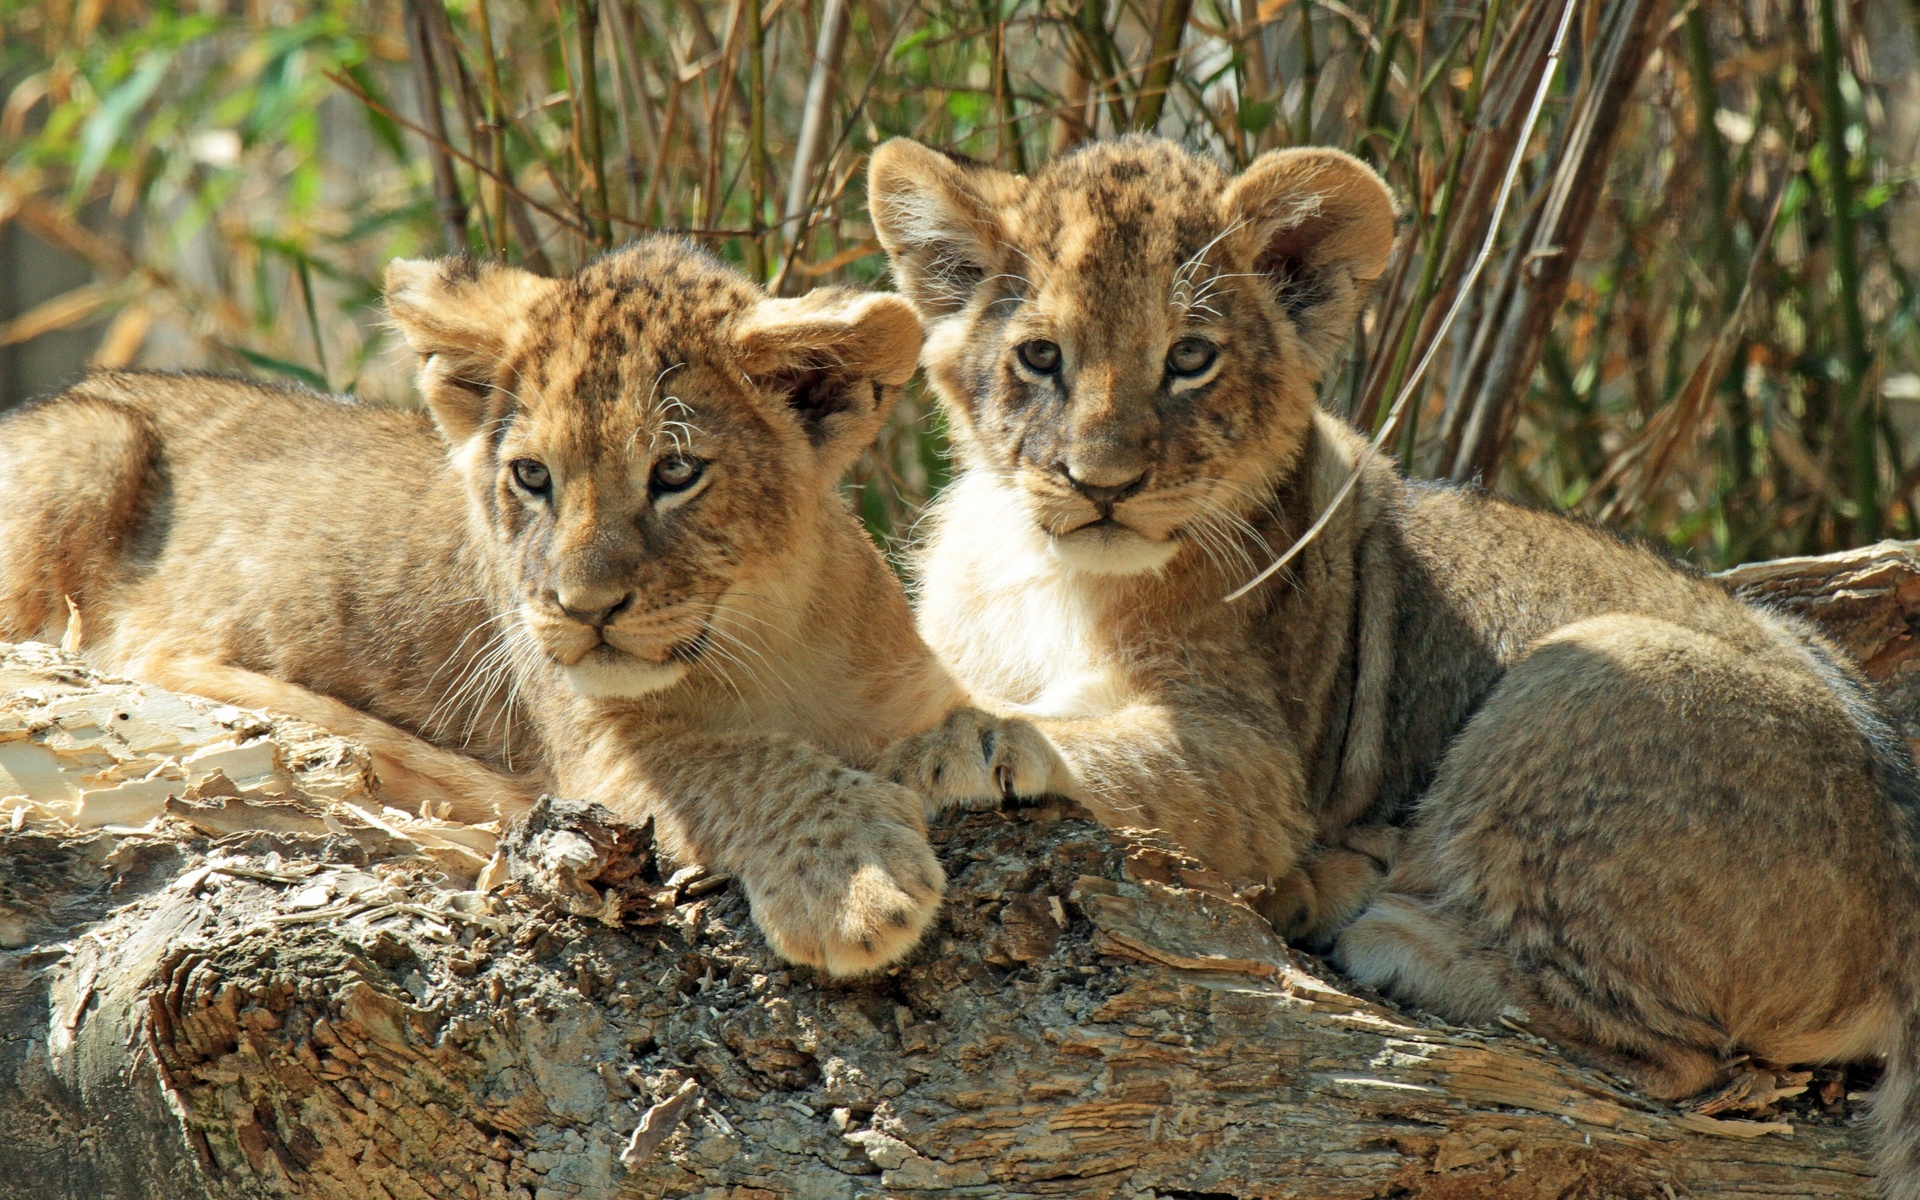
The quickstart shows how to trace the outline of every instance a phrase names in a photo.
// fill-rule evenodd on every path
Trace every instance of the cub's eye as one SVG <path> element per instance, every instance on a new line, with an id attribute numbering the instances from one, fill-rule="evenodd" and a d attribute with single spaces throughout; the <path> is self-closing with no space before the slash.
<path id="1" fill-rule="evenodd" d="M 551 481 L 550 472 L 546 466 L 536 460 L 523 458 L 514 460 L 509 464 L 509 469 L 515 483 L 528 493 L 538 496 L 546 495 L 550 491 Z"/>
<path id="2" fill-rule="evenodd" d="M 658 461 L 652 469 L 651 477 L 653 485 L 660 492 L 679 492 L 690 488 L 703 476 L 706 464 L 700 460 L 682 455 L 671 455 Z"/>
<path id="3" fill-rule="evenodd" d="M 1217 347 L 1202 338 L 1186 337 L 1175 342 L 1167 356 L 1167 368 L 1173 375 L 1181 377 L 1193 377 L 1203 373 L 1212 366 L 1217 356 Z"/>
<path id="4" fill-rule="evenodd" d="M 1016 348 L 1017 357 L 1026 368 L 1038 374 L 1049 375 L 1058 371 L 1061 363 L 1061 351 L 1056 343 L 1048 340 L 1036 339 L 1019 344 Z"/>

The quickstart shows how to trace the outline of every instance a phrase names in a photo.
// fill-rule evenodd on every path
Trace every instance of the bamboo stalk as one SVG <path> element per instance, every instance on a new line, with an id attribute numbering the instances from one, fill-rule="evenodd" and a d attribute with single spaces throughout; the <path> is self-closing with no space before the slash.
<path id="1" fill-rule="evenodd" d="M 813 189 L 813 180 L 826 139 L 831 113 L 833 86 L 837 79 L 850 25 L 847 0 L 824 0 L 796 145 L 780 233 L 789 245 L 786 252 L 789 261 L 800 252 L 804 224 Z"/>
<path id="2" fill-rule="evenodd" d="M 1466 133 L 1478 123 L 1488 62 L 1500 7 L 1500 0 L 1490 0 L 1483 13 L 1479 45 L 1463 111 L 1461 132 L 1450 151 L 1438 211 L 1434 215 L 1422 254 L 1422 268 L 1408 312 L 1426 314 L 1435 297 L 1444 261 L 1449 257 L 1447 244 L 1456 238 L 1452 215 L 1460 193 L 1461 176 L 1469 139 Z M 1412 358 L 1416 338 L 1421 333 L 1424 322 L 1409 320 L 1402 331 L 1379 389 L 1369 389 L 1361 419 L 1376 429 L 1386 416 L 1378 411 L 1379 397 L 1398 394 Z M 1498 221 L 1500 214 L 1494 211 L 1487 219 Z M 1491 152 L 1485 161 L 1495 161 Z"/>
<path id="3" fill-rule="evenodd" d="M 1278 104 L 1269 62 L 1266 55 L 1264 30 L 1259 13 L 1259 0 L 1238 0 L 1239 45 L 1244 68 L 1243 97 L 1251 96 L 1261 103 Z M 1274 124 L 1271 119 L 1264 128 L 1253 135 L 1251 150 L 1256 152 L 1272 144 Z"/>
<path id="4" fill-rule="evenodd" d="M 1361 114 L 1360 127 L 1356 135 L 1356 143 L 1369 140 L 1382 119 L 1394 55 L 1398 47 L 1403 0 L 1387 0 L 1387 6 L 1379 27 L 1379 49 L 1375 57 Z"/>
<path id="5" fill-rule="evenodd" d="M 682 95 L 685 84 L 682 74 L 676 71 L 670 83 L 662 119 L 660 136 L 656 142 L 645 191 L 640 200 L 636 213 L 637 219 L 646 220 L 653 214 L 662 179 L 666 170 L 666 157 L 674 136 L 682 104 Z"/>
<path id="6" fill-rule="evenodd" d="M 1876 405 L 1864 386 L 1871 363 L 1861 306 L 1855 204 L 1851 174 L 1851 154 L 1846 143 L 1846 113 L 1840 83 L 1844 50 L 1840 37 L 1835 0 L 1814 0 L 1820 39 L 1818 59 L 1822 114 L 1822 142 L 1826 155 L 1825 189 L 1830 218 L 1837 305 L 1841 320 L 1842 398 L 1834 407 L 1833 442 L 1847 444 L 1851 455 L 1847 466 L 1853 507 L 1852 533 L 1857 543 L 1878 540 L 1882 521 L 1879 500 Z"/>
<path id="7" fill-rule="evenodd" d="M 630 23 L 625 0 L 607 0 L 606 13 L 609 21 L 616 81 L 615 93 L 620 100 L 623 127 L 629 120 L 637 122 L 649 152 L 660 140 L 660 131 L 654 117 L 652 98 L 644 85 L 643 71 L 635 53 L 638 35 Z M 630 129 L 623 131 L 623 153 L 630 215 L 637 221 L 647 220 L 638 201 L 644 186 L 640 168 L 641 156 Z M 626 98 L 631 93 L 631 104 Z"/>
<path id="8" fill-rule="evenodd" d="M 719 223 L 723 198 L 721 184 L 722 169 L 725 161 L 725 124 L 723 111 L 727 98 L 735 93 L 735 66 L 746 19 L 744 15 L 747 0 L 730 0 L 726 38 L 717 52 L 720 76 L 708 105 L 707 124 L 707 157 L 702 196 L 706 225 L 713 226 Z M 704 28 L 704 18 L 695 22 L 695 29 Z M 750 121 L 751 109 L 743 106 L 742 111 Z M 697 13 L 698 5 L 692 5 L 690 11 Z"/>
<path id="9" fill-rule="evenodd" d="M 1603 50 L 1595 61 L 1573 115 L 1547 193 L 1509 257 L 1500 285 L 1501 304 L 1491 307 L 1473 348 L 1474 362 L 1465 374 L 1467 392 L 1453 408 L 1463 414 L 1457 446 L 1447 447 L 1448 473 L 1455 480 L 1493 479 L 1506 452 L 1528 383 L 1572 275 L 1573 267 L 1598 204 L 1613 137 L 1632 91 L 1666 21 L 1661 0 L 1615 0 L 1602 21 Z"/>
<path id="10" fill-rule="evenodd" d="M 1736 267 L 1730 216 L 1732 201 L 1732 175 L 1725 144 L 1715 120 L 1720 104 L 1705 16 L 1698 7 L 1688 9 L 1682 31 L 1691 83 L 1706 190 L 1706 230 L 1711 257 L 1719 274 L 1721 316 L 1726 318 L 1733 302 L 1732 274 Z M 1720 389 L 1728 414 L 1725 454 L 1733 491 L 1744 489 L 1751 479 L 1752 416 L 1737 372 L 1729 371 L 1720 379 Z M 1731 361 L 1740 362 L 1737 351 Z"/>
<path id="11" fill-rule="evenodd" d="M 765 100 L 765 36 L 761 0 L 746 0 L 749 109 L 749 192 L 752 214 L 749 225 L 756 230 L 767 223 L 766 194 L 768 171 L 767 134 Z M 766 282 L 768 258 L 765 235 L 755 235 L 748 244 L 750 269 L 757 282 Z"/>
<path id="12" fill-rule="evenodd" d="M 1092 80 L 1099 72 L 1079 25 L 1083 11 L 1098 0 L 1080 0 L 1064 33 L 1065 52 L 1061 57 L 1060 101 L 1055 113 L 1055 122 L 1050 144 L 1051 155 L 1058 157 L 1092 136 L 1092 127 L 1088 117 L 1088 103 Z"/>
<path id="13" fill-rule="evenodd" d="M 431 52 L 437 62 L 444 64 L 451 77 L 452 91 L 458 105 L 465 138 L 471 156 L 477 160 L 482 154 L 479 144 L 483 123 L 484 107 L 467 67 L 442 0 L 432 0 L 423 5 L 424 26 Z M 485 192 L 476 177 L 474 197 L 483 243 L 492 227 L 491 209 L 486 201 Z M 488 243 L 490 249 L 504 254 L 504 244 Z"/>
<path id="14" fill-rule="evenodd" d="M 1185 30 L 1191 11 L 1192 0 L 1163 0 L 1149 51 L 1149 58 L 1136 103 L 1132 127 L 1144 131 L 1152 131 L 1157 127 L 1178 61 Z"/>
<path id="15" fill-rule="evenodd" d="M 505 89 L 502 85 L 496 48 L 494 43 L 487 0 L 474 0 L 474 9 L 482 48 L 483 64 L 487 86 L 487 120 L 494 200 L 491 211 L 495 222 L 493 244 L 504 257 L 507 248 L 508 196 L 501 182 L 507 174 L 505 137 L 506 127 Z"/>
<path id="16" fill-rule="evenodd" d="M 1007 23 L 995 9 L 998 0 L 982 0 L 983 11 L 990 16 L 992 66 L 995 96 L 997 150 L 1000 162 L 1020 174 L 1028 172 L 1005 41 Z"/>
<path id="17" fill-rule="evenodd" d="M 403 18 L 414 82 L 423 119 L 427 132 L 428 154 L 436 199 L 436 212 L 441 225 L 446 253 L 464 253 L 467 249 L 467 209 L 453 165 L 440 96 L 441 81 L 433 56 L 424 5 L 430 0 L 403 0 Z"/>
<path id="18" fill-rule="evenodd" d="M 1123 73 L 1120 56 L 1106 21 L 1106 0 L 1084 0 L 1077 12 L 1077 25 L 1096 65 L 1092 83 L 1095 94 L 1104 95 L 1112 129 L 1118 132 L 1132 127 L 1120 83 Z"/>
<path id="19" fill-rule="evenodd" d="M 1300 15 L 1302 69 L 1300 78 L 1301 96 L 1293 139 L 1297 145 L 1311 144 L 1313 137 L 1313 114 L 1317 81 L 1319 70 L 1312 17 L 1312 0 L 1297 0 Z"/>
<path id="20" fill-rule="evenodd" d="M 578 142 L 583 189 L 592 203 L 588 218 L 595 243 L 603 248 L 612 244 L 609 218 L 611 207 L 606 181 L 597 66 L 598 0 L 574 0 L 575 31 L 577 44 L 578 76 L 572 83 L 573 106 L 579 135 Z"/>

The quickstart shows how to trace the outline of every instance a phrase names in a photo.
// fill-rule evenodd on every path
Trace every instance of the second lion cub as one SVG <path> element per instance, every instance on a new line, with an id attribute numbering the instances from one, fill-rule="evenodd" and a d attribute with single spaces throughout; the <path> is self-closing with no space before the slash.
<path id="1" fill-rule="evenodd" d="M 1355 977 L 1456 1020 L 1481 1023 L 1523 1008 L 1537 1030 L 1605 1061 L 1659 1096 L 1682 1096 L 1722 1079 L 1742 1052 L 1777 1063 L 1890 1058 L 1878 1108 L 1889 1193 L 1920 1199 L 1920 794 L 1906 750 L 1839 655 L 1810 630 L 1603 530 L 1467 490 L 1410 482 L 1374 459 L 1348 504 L 1292 565 L 1236 603 L 1222 602 L 1323 513 L 1365 446 L 1353 429 L 1315 406 L 1315 386 L 1346 341 L 1362 294 L 1385 262 L 1394 227 L 1387 189 L 1361 162 L 1331 150 L 1266 153 L 1236 176 L 1166 140 L 1131 138 L 1088 146 L 1023 179 L 895 141 L 874 154 L 872 214 L 901 284 L 930 326 L 925 362 L 954 430 L 963 469 L 937 507 L 923 563 L 922 629 L 969 683 L 1010 710 L 1031 713 L 1071 766 L 1070 790 L 1110 821 L 1162 826 L 1239 879 L 1278 884 L 1268 911 L 1295 934 L 1339 935 L 1335 958 Z M 1392 859 L 1392 821 L 1411 829 L 1385 880 L 1370 854 Z"/>
<path id="2" fill-rule="evenodd" d="M 938 906 L 944 879 L 924 836 L 928 807 L 1039 791 L 1049 768 L 1037 740 L 962 707 L 964 695 L 916 637 L 901 589 L 838 494 L 837 479 L 870 440 L 915 365 L 921 331 L 905 301 L 836 289 L 780 300 L 679 240 L 653 237 L 561 281 L 465 260 L 395 263 L 387 275 L 389 311 L 417 354 L 429 417 L 242 381 L 190 375 L 102 374 L 0 423 L 0 638 L 59 637 L 75 605 L 86 656 L 100 666 L 227 701 L 294 712 L 367 741 L 389 783 L 483 819 L 502 781 L 423 738 L 507 765 L 541 764 L 556 791 L 650 819 L 669 854 L 739 876 L 770 944 L 784 957 L 844 975 L 886 964 L 910 949 Z M 914 791 L 869 772 L 891 742 L 937 746 L 970 731 L 972 748 Z"/>

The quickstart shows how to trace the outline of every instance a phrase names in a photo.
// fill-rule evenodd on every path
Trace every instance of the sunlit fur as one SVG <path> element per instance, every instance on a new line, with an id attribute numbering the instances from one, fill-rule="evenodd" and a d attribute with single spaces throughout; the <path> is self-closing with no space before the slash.
<path id="1" fill-rule="evenodd" d="M 1889 1057 L 1875 1107 L 1885 1193 L 1920 1200 L 1920 787 L 1906 748 L 1841 653 L 1800 623 L 1742 602 L 1716 583 L 1608 531 L 1461 488 L 1406 482 L 1382 459 L 1367 464 L 1350 501 L 1285 571 L 1231 605 L 1221 599 L 1301 536 L 1354 468 L 1364 443 L 1314 402 L 1314 388 L 1354 320 L 1358 292 L 1383 264 L 1392 231 L 1385 190 L 1364 166 L 1326 150 L 1265 154 L 1235 178 L 1169 142 L 1130 139 L 1088 147 L 1023 180 L 900 142 L 880 147 L 873 164 L 872 211 L 900 282 L 930 327 L 925 361 L 957 437 L 963 471 L 928 523 L 920 580 L 922 629 L 980 698 L 1028 714 L 1068 762 L 1077 795 L 1105 820 L 1164 827 L 1241 882 L 1264 884 L 1263 911 L 1364 982 L 1457 1023 L 1521 1022 L 1668 1099 L 1723 1082 L 1744 1054 L 1776 1064 Z M 1091 574 L 1048 544 L 1089 515 L 1054 466 L 1064 461 L 1147 481 L 1114 512 L 1146 541 L 1183 543 L 1163 565 L 1129 574 Z M 1175 337 L 1197 330 L 1220 339 L 1220 360 L 1207 381 L 1178 387 L 1157 364 Z M 1060 342 L 1067 365 L 1058 382 L 1020 370 L 1011 347 L 1035 335 Z"/>
<path id="2" fill-rule="evenodd" d="M 919 322 L 902 300 L 829 288 L 779 300 L 687 243 L 647 238 L 563 281 L 465 260 L 394 263 L 387 279 L 391 317 L 419 356 L 426 412 L 395 411 L 286 388 L 195 375 L 103 374 L 0 423 L 0 638 L 60 637 L 72 598 L 83 652 L 99 665 L 231 701 L 292 711 L 369 742 L 391 798 L 477 820 L 519 808 L 538 785 L 651 821 L 666 852 L 739 877 L 774 950 L 839 975 L 873 969 L 907 952 L 937 909 L 944 880 L 923 833 L 927 808 L 1046 791 L 1055 760 L 1039 736 L 964 708 L 962 692 L 914 634 L 904 595 L 839 494 L 836 481 L 884 421 L 918 354 Z M 654 468 L 668 455 L 698 458 L 706 471 L 682 491 L 655 487 Z M 423 740 L 534 772 L 514 782 Z M 535 493 L 514 478 L 518 459 L 544 465 L 548 485 Z"/>

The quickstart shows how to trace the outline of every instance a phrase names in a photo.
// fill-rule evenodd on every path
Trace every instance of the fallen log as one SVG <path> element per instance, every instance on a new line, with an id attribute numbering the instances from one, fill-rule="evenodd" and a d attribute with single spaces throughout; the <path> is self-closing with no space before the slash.
<path id="1" fill-rule="evenodd" d="M 907 963 L 875 980 L 839 983 L 773 961 L 727 880 L 660 868 L 647 835 L 596 809 L 552 800 L 510 832 L 421 820 L 383 809 L 363 751 L 310 726 L 102 678 L 48 647 L 0 647 L 0 1195 L 33 1199 L 703 1197 L 707 1200 L 918 1195 L 1105 1197 L 1867 1197 L 1873 1192 L 1860 1129 L 1862 1075 L 1754 1070 L 1718 1096 L 1679 1107 L 1648 1101 L 1516 1028 L 1498 1033 L 1451 1028 L 1358 993 L 1317 961 L 1291 950 L 1211 872 L 1151 833 L 1102 830 L 1062 806 L 955 818 L 934 831 L 952 883 L 941 922 Z M 1920 615 L 1920 553 L 1889 543 L 1846 555 L 1741 567 L 1727 581 L 1815 620 L 1868 665 L 1912 735 L 1920 726 L 1913 630 Z"/>

